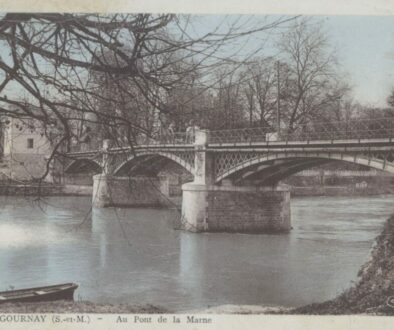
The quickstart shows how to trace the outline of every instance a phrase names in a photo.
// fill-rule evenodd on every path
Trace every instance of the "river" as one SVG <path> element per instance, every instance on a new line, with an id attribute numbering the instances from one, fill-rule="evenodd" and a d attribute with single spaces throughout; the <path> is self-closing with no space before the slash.
<path id="1" fill-rule="evenodd" d="M 215 233 L 196 234 L 173 230 L 171 225 L 178 215 L 176 210 L 150 209 L 89 209 L 90 197 L 52 197 L 39 202 L 21 197 L 0 197 L 0 290 L 69 282 L 79 283 L 79 287 L 75 295 L 76 299 L 104 303 L 150 304 L 159 305 L 175 311 L 189 310 L 224 304 L 235 304 L 297 306 L 332 298 L 350 286 L 356 278 L 358 269 L 367 259 L 374 239 L 379 233 L 385 221 L 393 211 L 393 195 L 372 197 L 320 197 L 294 198 L 291 203 L 293 229 L 289 235 L 262 235 Z"/>

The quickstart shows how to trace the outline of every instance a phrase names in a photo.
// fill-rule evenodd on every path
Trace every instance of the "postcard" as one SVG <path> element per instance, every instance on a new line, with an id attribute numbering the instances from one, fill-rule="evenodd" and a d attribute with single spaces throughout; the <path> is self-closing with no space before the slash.
<path id="1" fill-rule="evenodd" d="M 394 292 L 394 5 L 382 0 L 371 6 L 347 0 L 333 4 L 283 1 L 279 4 L 214 0 L 195 3 L 191 1 L 90 3 L 57 1 L 36 3 L 1 1 L 0 32 L 0 329 L 189 329 L 294 328 L 351 329 L 388 328 L 393 326 Z"/>

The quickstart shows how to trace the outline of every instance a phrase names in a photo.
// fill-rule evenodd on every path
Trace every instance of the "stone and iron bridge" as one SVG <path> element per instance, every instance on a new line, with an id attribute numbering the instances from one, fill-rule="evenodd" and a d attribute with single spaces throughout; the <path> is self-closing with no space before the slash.
<path id="1" fill-rule="evenodd" d="M 197 130 L 192 142 L 189 135 L 177 133 L 154 140 L 145 139 L 132 147 L 111 147 L 110 140 L 104 140 L 101 150 L 70 151 L 63 162 L 65 174 L 83 172 L 85 168 L 95 169 L 93 189 L 93 205 L 97 207 L 118 206 L 150 206 L 164 203 L 169 193 L 168 182 L 157 176 L 164 165 L 170 162 L 176 163 L 193 176 L 194 180 L 182 185 L 182 211 L 181 228 L 195 232 L 208 231 L 261 232 L 285 232 L 291 230 L 290 217 L 290 193 L 287 188 L 277 184 L 283 179 L 300 171 L 334 161 L 339 161 L 362 165 L 394 174 L 394 117 L 368 120 L 359 120 L 351 122 L 324 122 L 305 125 L 290 133 L 282 132 L 274 133 L 265 127 L 215 131 Z"/>

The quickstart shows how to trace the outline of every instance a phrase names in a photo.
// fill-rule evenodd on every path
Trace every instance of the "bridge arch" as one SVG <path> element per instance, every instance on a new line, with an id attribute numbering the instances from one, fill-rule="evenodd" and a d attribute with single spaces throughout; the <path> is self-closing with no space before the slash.
<path id="1" fill-rule="evenodd" d="M 161 160 L 171 161 L 179 165 L 191 174 L 194 175 L 194 164 L 179 156 L 175 154 L 169 152 L 153 151 L 148 151 L 144 152 L 138 152 L 134 155 L 129 156 L 118 165 L 114 169 L 113 173 L 115 176 L 122 175 L 128 167 L 134 165 L 141 168 L 148 162 L 154 165 L 156 161 L 157 163 Z"/>
<path id="2" fill-rule="evenodd" d="M 87 158 L 78 158 L 80 159 L 75 159 L 70 162 L 64 169 L 64 173 L 69 174 L 73 174 L 87 172 L 92 172 L 94 171 L 98 173 L 101 173 L 102 169 L 102 165 L 96 160 Z"/>
<path id="3" fill-rule="evenodd" d="M 278 181 L 298 172 L 319 165 L 332 161 L 341 161 L 361 165 L 379 170 L 385 171 L 394 174 L 394 163 L 390 161 L 372 156 L 370 158 L 366 155 L 360 154 L 319 152 L 318 153 L 304 152 L 302 153 L 278 153 L 270 155 L 262 155 L 252 159 L 245 161 L 230 168 L 216 177 L 215 182 L 218 183 L 224 179 L 231 178 L 244 179 L 252 175 L 264 170 L 270 173 L 269 178 L 267 177 L 265 181 L 268 182 Z M 260 168 L 260 165 L 265 166 Z"/>

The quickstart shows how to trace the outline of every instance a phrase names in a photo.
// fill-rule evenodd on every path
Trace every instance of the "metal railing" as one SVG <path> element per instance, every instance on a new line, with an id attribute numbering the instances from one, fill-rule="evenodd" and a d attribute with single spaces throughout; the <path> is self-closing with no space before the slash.
<path id="1" fill-rule="evenodd" d="M 194 136 L 184 133 L 173 133 L 159 136 L 155 136 L 154 138 L 147 136 L 141 136 L 137 137 L 135 142 L 134 142 L 133 146 L 146 145 L 150 146 L 161 145 L 185 145 L 194 143 Z M 75 144 L 70 147 L 70 152 L 73 153 L 81 152 L 79 153 L 101 150 L 103 146 L 102 141 L 92 141 L 88 143 L 79 143 Z M 125 148 L 130 147 L 130 142 L 125 140 L 122 140 L 113 142 L 112 148 Z"/>
<path id="2" fill-rule="evenodd" d="M 392 138 L 394 134 L 394 117 L 389 118 L 367 119 L 362 119 L 348 122 L 344 121 L 330 122 L 312 122 L 305 124 L 299 126 L 290 132 L 284 129 L 279 133 L 275 132 L 271 127 L 263 127 L 222 130 L 209 132 L 209 139 L 210 143 L 234 143 L 251 142 L 290 141 L 337 140 L 366 139 Z"/>
<path id="3" fill-rule="evenodd" d="M 249 128 L 235 129 L 221 130 L 209 131 L 209 143 L 226 143 L 257 142 L 266 141 L 267 137 L 269 138 L 269 134 L 275 135 L 275 133 L 271 127 L 258 127 L 254 128 Z M 274 136 L 271 137 L 274 139 Z"/>
<path id="4" fill-rule="evenodd" d="M 181 132 L 177 132 L 175 133 L 169 133 L 155 136 L 155 137 L 142 136 L 138 137 L 136 141 L 136 145 L 178 145 L 193 144 L 194 142 L 194 136 Z"/>
<path id="5" fill-rule="evenodd" d="M 362 119 L 350 121 L 324 122 L 310 122 L 306 124 L 300 125 L 291 131 L 283 129 L 278 133 L 270 126 L 262 127 L 220 130 L 208 131 L 209 143 L 240 143 L 265 142 L 310 141 L 323 141 L 365 139 L 375 139 L 390 138 L 394 137 L 394 117 L 387 118 L 367 119 Z M 143 145 L 151 146 L 164 145 L 186 145 L 194 143 L 195 134 L 185 133 L 169 133 L 153 137 L 139 136 L 136 140 L 134 146 Z M 71 147 L 71 152 L 87 152 L 102 149 L 102 141 L 96 141 L 93 143 L 83 143 L 77 144 Z M 121 141 L 114 144 L 112 148 L 130 147 L 129 141 Z"/>

